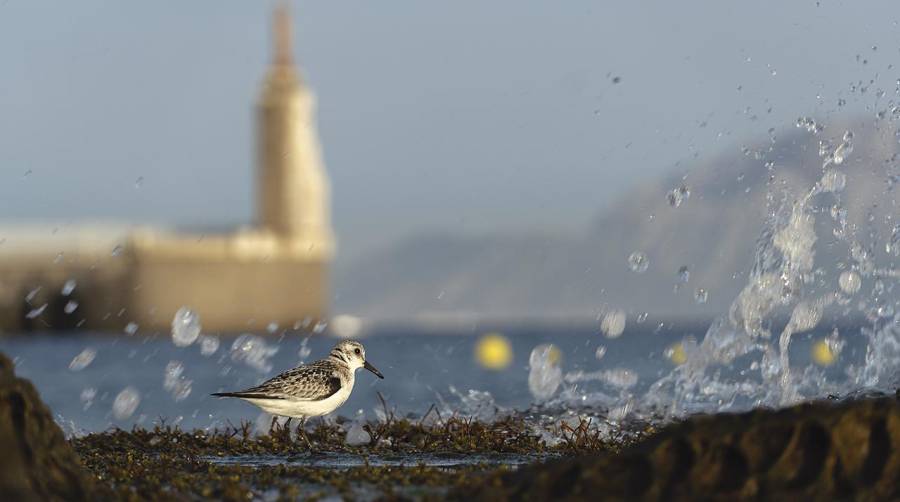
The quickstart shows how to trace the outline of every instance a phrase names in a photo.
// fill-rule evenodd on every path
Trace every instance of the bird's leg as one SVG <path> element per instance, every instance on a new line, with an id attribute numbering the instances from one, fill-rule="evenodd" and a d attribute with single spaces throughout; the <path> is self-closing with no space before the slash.
<path id="1" fill-rule="evenodd" d="M 284 428 L 288 430 L 289 430 L 289 427 L 292 420 L 292 417 L 288 417 L 284 425 Z"/>
<path id="2" fill-rule="evenodd" d="M 312 445 L 306 433 L 305 426 L 307 417 L 302 417 L 300 420 L 300 424 L 298 427 L 298 432 L 303 438 L 309 448 L 312 449 Z"/>
<path id="3" fill-rule="evenodd" d="M 270 429 L 269 434 L 271 436 L 273 434 L 277 420 L 277 415 L 275 415 L 272 417 L 272 421 L 270 425 Z"/>

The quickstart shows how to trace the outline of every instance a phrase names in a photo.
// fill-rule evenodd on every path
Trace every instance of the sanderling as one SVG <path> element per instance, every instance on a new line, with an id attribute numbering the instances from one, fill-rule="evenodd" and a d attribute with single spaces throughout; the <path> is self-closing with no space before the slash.
<path id="1" fill-rule="evenodd" d="M 283 416 L 288 417 L 287 426 L 293 417 L 301 420 L 300 432 L 303 433 L 303 425 L 307 418 L 331 413 L 345 402 L 353 389 L 355 378 L 355 371 L 363 367 L 383 379 L 383 375 L 365 359 L 365 348 L 357 341 L 342 341 L 333 348 L 327 358 L 286 371 L 257 386 L 242 391 L 216 393 L 212 396 L 240 398 L 275 416 Z"/>

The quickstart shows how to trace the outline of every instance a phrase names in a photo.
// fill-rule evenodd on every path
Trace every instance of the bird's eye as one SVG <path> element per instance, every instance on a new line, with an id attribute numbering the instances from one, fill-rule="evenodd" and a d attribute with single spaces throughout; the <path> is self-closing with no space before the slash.
<path id="1" fill-rule="evenodd" d="M 360 349 L 358 348 L 356 348 L 354 352 L 356 353 L 354 354 L 360 355 L 361 353 Z"/>

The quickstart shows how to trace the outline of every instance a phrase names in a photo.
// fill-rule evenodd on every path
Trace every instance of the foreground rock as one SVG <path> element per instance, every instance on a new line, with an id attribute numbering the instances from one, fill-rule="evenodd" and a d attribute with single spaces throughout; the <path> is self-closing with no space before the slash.
<path id="1" fill-rule="evenodd" d="M 93 491 L 93 485 L 91 476 L 83 467 L 47 408 L 30 382 L 15 376 L 13 363 L 4 355 L 0 353 L 0 453 L 0 500 L 89 500 Z"/>
<path id="2" fill-rule="evenodd" d="M 885 397 L 837 404 L 825 403 L 805 404 L 782 410 L 756 410 L 743 414 L 698 416 L 663 430 L 659 434 L 616 455 L 605 454 L 564 459 L 489 478 L 481 487 L 463 495 L 481 500 L 546 500 L 550 499 L 651 500 L 900 500 L 900 402 L 894 398 Z"/>

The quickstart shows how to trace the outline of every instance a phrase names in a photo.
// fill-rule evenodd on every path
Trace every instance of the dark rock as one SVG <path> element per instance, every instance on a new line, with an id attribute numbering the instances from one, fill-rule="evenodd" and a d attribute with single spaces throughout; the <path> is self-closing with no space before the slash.
<path id="1" fill-rule="evenodd" d="M 521 469 L 516 472 L 492 476 L 470 493 L 457 494 L 462 498 L 481 500 L 747 500 L 900 500 L 900 402 L 891 396 L 838 403 L 826 402 L 805 404 L 781 410 L 760 409 L 745 413 L 696 416 L 663 429 L 659 434 L 620 453 L 564 459 Z"/>
<path id="2" fill-rule="evenodd" d="M 37 391 L 29 381 L 15 377 L 13 361 L 0 353 L 0 453 L 0 500 L 89 500 L 93 491 L 93 478 L 81 465 L 79 459 L 66 440 L 63 433 L 54 421 L 51 412 L 41 400 Z"/>

